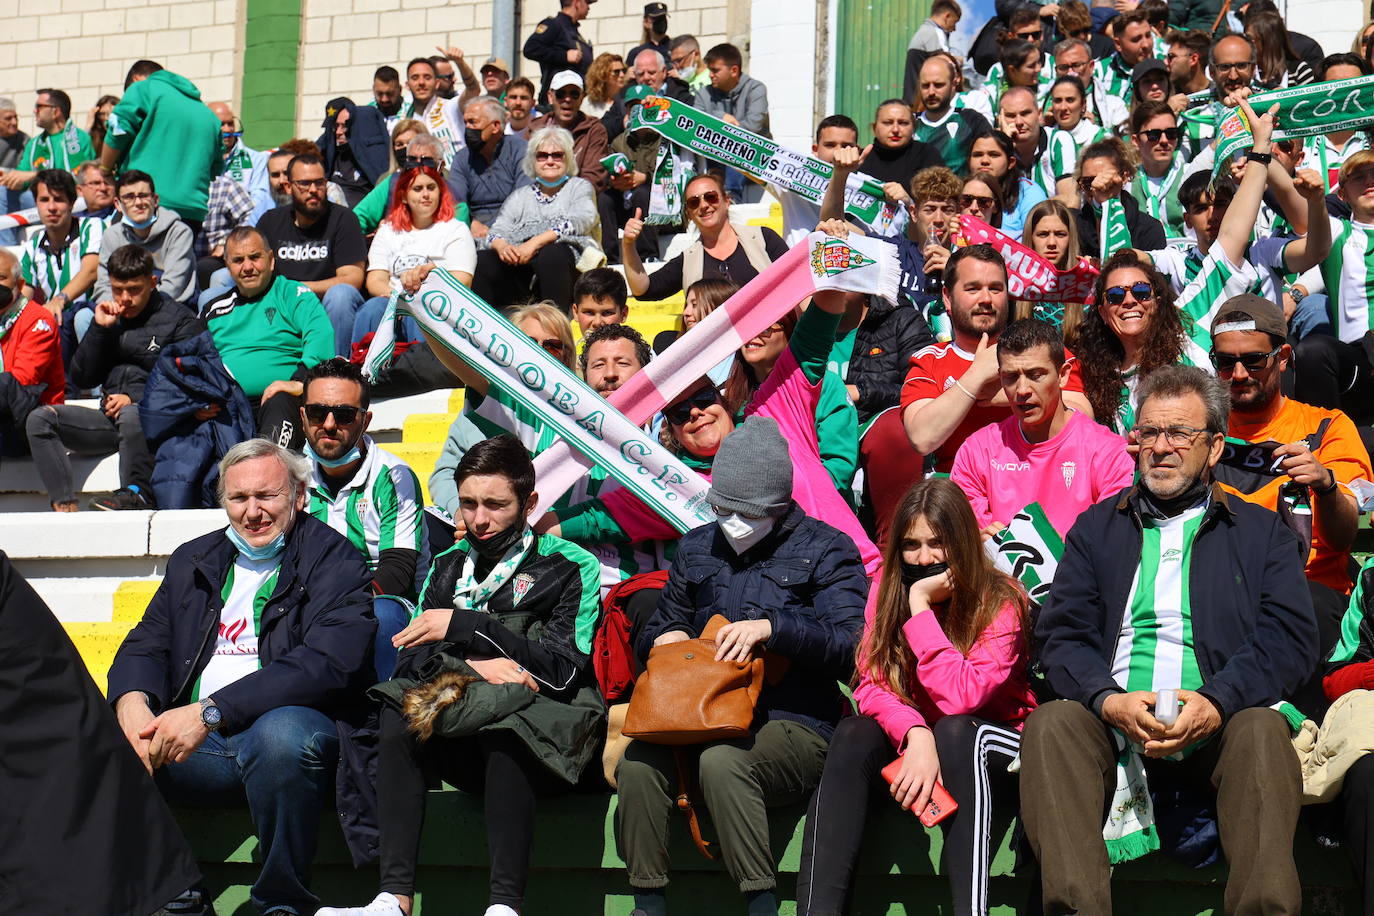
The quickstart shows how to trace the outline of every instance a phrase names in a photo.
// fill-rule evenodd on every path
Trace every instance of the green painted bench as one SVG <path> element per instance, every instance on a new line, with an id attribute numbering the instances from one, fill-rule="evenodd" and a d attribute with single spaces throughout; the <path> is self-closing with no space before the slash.
<path id="1" fill-rule="evenodd" d="M 626 916 L 633 906 L 615 839 L 613 795 L 584 795 L 542 799 L 527 898 L 527 913 L 567 916 Z M 942 833 L 922 829 L 912 816 L 894 810 L 872 817 L 856 883 L 854 914 L 894 916 L 949 913 L 948 885 L 939 873 Z M 418 913 L 440 916 L 480 915 L 486 905 L 486 842 L 481 800 L 453 791 L 431 792 L 420 856 Z M 247 892 L 258 871 L 252 857 L 256 847 L 246 810 L 178 811 L 214 897 L 217 916 L 250 916 L 254 913 Z M 1115 912 L 1121 916 L 1186 916 L 1220 912 L 1225 871 L 1220 867 L 1194 871 L 1157 856 L 1116 869 L 1114 880 Z M 742 901 L 718 863 L 705 860 L 692 846 L 681 818 L 674 827 L 674 873 L 668 901 L 674 914 L 742 912 Z M 1300 826 L 1297 855 L 1304 886 L 1304 914 L 1333 916 L 1359 910 L 1359 901 L 1344 852 L 1319 849 Z M 331 816 L 322 819 L 321 840 L 312 885 L 329 905 L 359 905 L 376 895 L 376 868 L 352 869 L 337 823 Z M 802 844 L 803 808 L 793 807 L 771 812 L 772 849 L 779 858 L 779 894 L 785 915 L 796 912 L 792 900 Z M 1027 899 L 1029 879 L 1014 873 L 1015 855 L 1009 845 L 1011 830 L 1004 824 L 996 827 L 1001 838 L 994 860 L 990 899 L 993 914 L 1012 914 Z M 708 837 L 713 835 L 708 818 L 702 825 Z"/>

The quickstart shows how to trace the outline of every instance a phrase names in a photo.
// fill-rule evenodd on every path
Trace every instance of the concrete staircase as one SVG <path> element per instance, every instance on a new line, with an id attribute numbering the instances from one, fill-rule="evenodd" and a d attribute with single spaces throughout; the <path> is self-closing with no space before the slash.
<path id="1" fill-rule="evenodd" d="M 82 512 L 71 514 L 52 513 L 31 459 L 7 459 L 0 467 L 0 545 L 66 627 L 102 690 L 110 663 L 126 634 L 139 620 L 160 583 L 168 557 L 183 542 L 226 525 L 221 510 L 175 510 L 96 512 L 83 510 L 91 496 L 112 491 L 119 486 L 117 455 L 98 459 L 72 459 Z M 428 483 L 451 422 L 463 404 L 462 388 L 374 402 L 371 434 L 384 448 L 406 461 L 416 472 L 428 501 Z M 678 327 L 685 299 L 680 294 L 658 303 L 630 301 L 630 323 L 651 342 L 656 334 Z M 781 233 L 781 215 L 776 203 L 735 207 L 737 221 L 768 226 Z M 682 236 L 668 254 L 686 245 Z M 95 407 L 97 402 L 73 402 Z"/>

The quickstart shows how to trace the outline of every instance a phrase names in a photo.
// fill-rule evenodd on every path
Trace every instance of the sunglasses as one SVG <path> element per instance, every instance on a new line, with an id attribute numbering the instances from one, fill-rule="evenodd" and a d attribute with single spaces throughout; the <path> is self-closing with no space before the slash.
<path id="1" fill-rule="evenodd" d="M 433 157 L 413 157 L 407 156 L 402 161 L 403 170 L 409 170 L 417 168 L 425 167 L 436 170 L 439 170 L 439 161 Z"/>
<path id="2" fill-rule="evenodd" d="M 562 101 L 574 101 L 582 97 L 582 91 L 574 88 L 560 90 L 554 93 L 556 99 Z"/>
<path id="3" fill-rule="evenodd" d="M 1166 139 L 1172 142 L 1177 142 L 1181 135 L 1181 129 L 1177 127 L 1171 128 L 1141 130 L 1138 135 L 1144 138 L 1146 142 L 1152 144 L 1159 143 L 1162 139 Z"/>
<path id="4" fill-rule="evenodd" d="M 962 194 L 960 198 L 961 206 L 966 209 L 976 207 L 980 209 L 989 209 L 993 207 L 995 203 L 995 199 L 991 197 L 966 194 Z"/>
<path id="5" fill-rule="evenodd" d="M 1238 354 L 1223 353 L 1213 350 L 1209 355 L 1212 363 L 1218 373 L 1228 375 L 1234 372 L 1235 363 L 1240 363 L 1249 372 L 1255 372 L 1265 368 L 1273 357 L 1278 354 L 1280 347 L 1269 351 Z"/>
<path id="6" fill-rule="evenodd" d="M 362 412 L 362 408 L 357 406 L 316 404 L 311 403 L 303 406 L 306 417 L 312 424 L 322 424 L 332 412 L 335 419 L 335 423 L 340 426 L 348 426 L 353 424 Z"/>
<path id="7" fill-rule="evenodd" d="M 696 195 L 686 198 L 685 203 L 687 212 L 692 212 L 698 209 L 703 202 L 708 205 L 713 206 L 718 206 L 721 201 L 721 197 L 718 191 L 706 191 L 700 195 Z"/>
<path id="8" fill-rule="evenodd" d="M 626 74 L 629 70 L 625 67 L 617 67 L 610 70 L 611 75 L 618 76 Z"/>
<path id="9" fill-rule="evenodd" d="M 541 161 L 545 160 L 562 161 L 565 156 L 564 151 L 537 151 L 535 155 L 537 160 Z"/>
<path id="10" fill-rule="evenodd" d="M 561 357 L 564 352 L 564 344 L 560 339 L 554 338 L 542 339 L 538 341 L 539 345 L 549 353 L 553 355 Z"/>
<path id="11" fill-rule="evenodd" d="M 1031 41 L 1040 41 L 1043 37 L 1043 30 L 1038 30 L 1032 31 L 1016 33 L 1015 37 L 1021 39 Z"/>
<path id="12" fill-rule="evenodd" d="M 690 420 L 693 409 L 703 412 L 712 406 L 720 403 L 719 393 L 712 387 L 703 387 L 683 400 L 665 408 L 663 412 L 666 419 L 671 423 L 677 425 L 682 425 Z"/>
<path id="13" fill-rule="evenodd" d="M 1133 284 L 1129 287 L 1121 286 L 1108 287 L 1104 292 L 1104 301 L 1110 305 L 1120 305 L 1124 303 L 1128 290 L 1136 303 L 1150 302 L 1154 297 L 1154 290 L 1150 283 L 1142 281 Z"/>

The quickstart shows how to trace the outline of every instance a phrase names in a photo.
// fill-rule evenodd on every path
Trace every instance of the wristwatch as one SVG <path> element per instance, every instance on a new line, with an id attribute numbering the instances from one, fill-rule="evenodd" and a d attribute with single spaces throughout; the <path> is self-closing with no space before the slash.
<path id="1" fill-rule="evenodd" d="M 1272 153 L 1259 153 L 1252 150 L 1247 153 L 1246 157 L 1247 161 L 1256 162 L 1267 166 L 1272 160 Z"/>
<path id="2" fill-rule="evenodd" d="M 215 731 L 222 725 L 222 712 L 210 697 L 200 700 L 201 720 L 209 731 Z"/>

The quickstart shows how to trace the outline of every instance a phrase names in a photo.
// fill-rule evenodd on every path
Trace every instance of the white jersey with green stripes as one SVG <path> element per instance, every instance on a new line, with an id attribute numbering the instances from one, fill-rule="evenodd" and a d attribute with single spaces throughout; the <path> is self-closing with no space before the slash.
<path id="1" fill-rule="evenodd" d="M 1205 513 L 1205 505 L 1187 511 L 1168 520 L 1143 519 L 1141 558 L 1130 590 L 1113 657 L 1112 678 L 1125 691 L 1172 689 L 1198 690 L 1203 683 L 1195 651 L 1189 581 L 1193 547 Z"/>
<path id="2" fill-rule="evenodd" d="M 364 436 L 364 460 L 352 478 L 334 494 L 325 484 L 318 464 L 313 464 L 309 490 L 308 512 L 347 538 L 366 560 L 369 570 L 376 569 L 383 551 L 394 549 L 417 550 L 415 595 L 429 568 L 428 541 L 424 532 L 422 495 L 418 478 L 410 467 L 401 459 L 379 448 L 370 436 Z"/>
<path id="3" fill-rule="evenodd" d="M 1082 119 L 1074 128 L 1067 131 L 1056 127 L 1050 131 L 1046 148 L 1037 166 L 1036 181 L 1051 194 L 1055 193 L 1056 184 L 1059 179 L 1071 175 L 1076 169 L 1080 152 L 1090 144 L 1108 136 L 1104 130 L 1086 119 Z"/>
<path id="4" fill-rule="evenodd" d="M 1243 292 L 1249 292 L 1279 303 L 1283 288 L 1283 277 L 1286 272 L 1285 249 L 1295 238 L 1281 235 L 1258 238 L 1247 249 L 1246 265 L 1253 276 L 1250 284 Z M 1172 245 L 1162 250 L 1148 252 L 1157 269 L 1168 278 L 1176 295 L 1180 295 L 1201 274 L 1207 258 L 1194 243 Z"/>
<path id="5" fill-rule="evenodd" d="M 463 410 L 488 437 L 508 433 L 516 436 L 534 457 L 549 447 L 560 438 L 538 417 L 493 386 L 486 396 L 466 397 Z M 602 565 L 602 593 L 617 583 L 636 574 L 669 568 L 669 558 L 666 543 L 657 541 L 648 541 L 638 544 L 603 544 L 578 543 L 581 547 L 595 556 Z M 595 464 L 569 491 L 555 502 L 556 507 L 572 506 L 597 497 L 608 484 L 616 486 L 601 466 Z"/>
<path id="6" fill-rule="evenodd" d="M 1357 152 L 1369 149 L 1370 145 L 1367 133 L 1363 131 L 1356 131 L 1347 140 L 1343 146 L 1339 146 L 1330 140 L 1327 135 L 1315 135 L 1303 141 L 1304 155 L 1301 164 L 1301 168 L 1317 170 L 1322 177 L 1328 192 L 1335 190 L 1338 184 L 1339 170 L 1346 160 Z"/>
<path id="7" fill-rule="evenodd" d="M 1374 314 L 1370 308 L 1370 301 L 1374 294 L 1374 225 L 1331 218 L 1332 248 L 1320 267 L 1327 290 L 1329 312 L 1337 337 L 1347 343 L 1355 343 L 1374 327 Z"/>
<path id="8" fill-rule="evenodd" d="M 99 255 L 103 234 L 103 224 L 97 220 L 74 217 L 66 241 L 55 246 L 50 245 L 46 230 L 42 228 L 25 242 L 20 259 L 20 271 L 24 281 L 35 289 L 34 301 L 45 303 L 71 282 L 81 269 L 81 260 L 88 255 Z M 84 295 L 76 301 L 84 301 Z"/>

